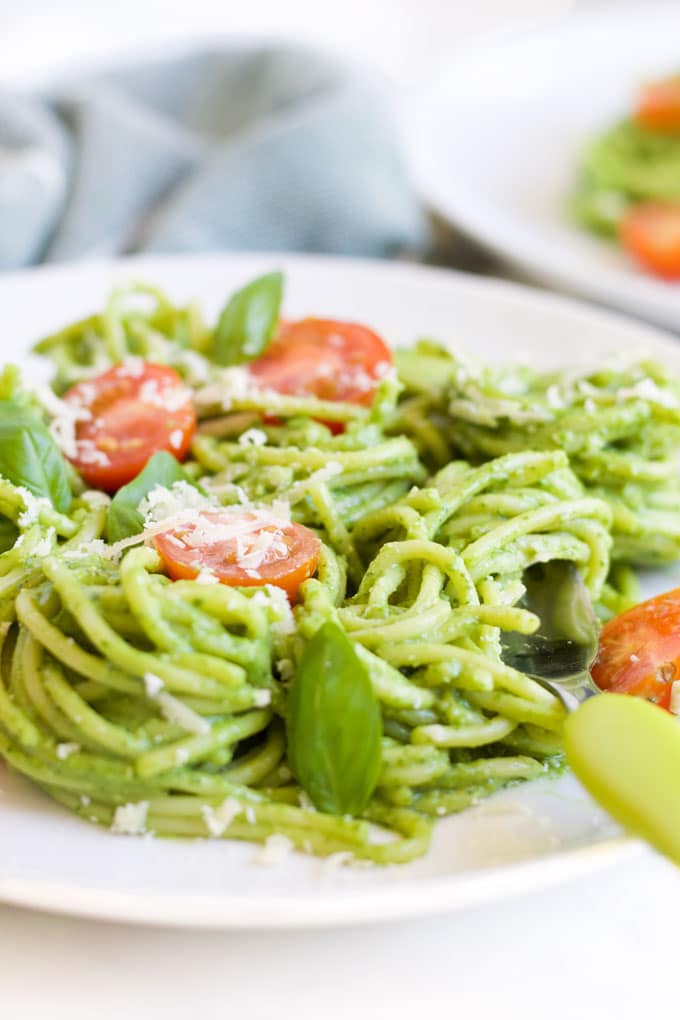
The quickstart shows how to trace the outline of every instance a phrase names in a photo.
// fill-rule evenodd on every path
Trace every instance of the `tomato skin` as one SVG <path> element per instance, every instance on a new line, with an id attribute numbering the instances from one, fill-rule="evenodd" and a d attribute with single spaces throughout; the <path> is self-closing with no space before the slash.
<path id="1" fill-rule="evenodd" d="M 673 681 L 680 678 L 680 587 L 643 602 L 610 621 L 602 629 L 598 654 L 591 671 L 594 681 L 603 690 L 634 695 L 646 698 L 665 708 L 669 707 Z"/>
<path id="2" fill-rule="evenodd" d="M 668 280 L 680 280 L 680 203 L 664 202 L 644 202 L 632 206 L 623 217 L 620 227 L 620 239 L 627 251 L 645 268 L 661 278 Z"/>
<path id="3" fill-rule="evenodd" d="M 176 371 L 170 367 L 134 359 L 129 363 L 119 364 L 100 375 L 76 385 L 65 394 L 64 400 L 89 417 L 76 425 L 76 455 L 69 458 L 89 486 L 112 493 L 136 477 L 154 453 L 165 450 L 181 461 L 187 457 L 196 428 L 196 416 L 190 393 Z"/>
<path id="4" fill-rule="evenodd" d="M 221 583 L 231 586 L 246 587 L 273 585 L 284 590 L 292 603 L 296 600 L 300 585 L 314 574 L 317 567 L 321 546 L 320 541 L 311 530 L 297 523 L 277 519 L 267 511 L 249 510 L 235 511 L 227 508 L 223 510 L 206 510 L 201 512 L 197 521 L 192 520 L 174 527 L 156 536 L 153 541 L 168 574 L 173 580 L 194 579 L 204 570 L 212 572 Z M 256 540 L 264 532 L 272 533 L 276 545 L 271 554 L 253 570 L 238 562 L 238 546 L 243 547 L 246 557 L 251 547 L 249 541 L 251 536 Z M 204 540 L 191 544 L 192 532 L 204 528 L 208 529 Z M 231 528 L 232 536 L 221 537 L 219 529 Z M 251 531 L 244 531 L 236 538 L 234 532 L 245 528 Z"/>
<path id="5" fill-rule="evenodd" d="M 643 90 L 635 111 L 635 121 L 642 127 L 659 133 L 670 134 L 680 133 L 680 75 L 647 85 Z"/>
<path id="6" fill-rule="evenodd" d="M 263 356 L 250 363 L 248 368 L 259 387 L 290 395 L 312 395 L 324 400 L 349 402 L 370 405 L 380 380 L 392 363 L 392 354 L 380 337 L 366 326 L 341 321 L 307 318 L 299 321 L 282 323 L 276 336 Z"/>

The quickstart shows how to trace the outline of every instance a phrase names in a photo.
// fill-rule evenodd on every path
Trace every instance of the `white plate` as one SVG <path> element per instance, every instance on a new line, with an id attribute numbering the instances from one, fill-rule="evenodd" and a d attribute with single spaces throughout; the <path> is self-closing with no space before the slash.
<path id="1" fill-rule="evenodd" d="M 253 846 L 207 841 L 166 841 L 115 836 L 68 814 L 29 783 L 0 767 L 0 901 L 108 919 L 220 928 L 336 925 L 446 911 L 540 887 L 584 872 L 634 850 L 571 778 L 516 787 L 457 817 L 438 823 L 431 852 L 422 860 L 405 867 L 325 873 L 320 862 L 293 855 L 280 866 L 266 868 L 253 863 Z M 377 328 L 394 344 L 425 335 L 473 350 L 483 359 L 510 360 L 522 352 L 536 364 L 547 366 L 626 349 L 645 350 L 680 369 L 680 347 L 653 330 L 556 298 L 511 285 L 409 266 L 322 258 L 236 256 L 197 258 L 153 258 L 62 267 L 0 277 L 0 305 L 3 313 L 2 360 L 21 360 L 33 376 L 46 369 L 23 355 L 35 338 L 99 307 L 112 285 L 139 278 L 161 284 L 178 302 L 197 296 L 212 316 L 232 289 L 258 273 L 282 266 L 286 273 L 285 313 L 295 317 L 310 313 L 361 320 Z M 652 579 L 651 588 L 671 587 L 669 576 Z"/>
<path id="2" fill-rule="evenodd" d="M 680 4 L 649 2 L 621 3 L 590 11 L 585 3 L 570 15 L 542 20 L 520 30 L 482 37 L 453 52 L 443 72 L 406 110 L 406 127 L 417 177 L 426 199 L 444 216 L 474 238 L 519 265 L 533 277 L 680 331 L 680 284 L 661 282 L 637 269 L 617 247 L 588 234 L 570 221 L 565 202 L 577 172 L 580 152 L 589 139 L 628 112 L 640 83 L 680 69 Z"/>

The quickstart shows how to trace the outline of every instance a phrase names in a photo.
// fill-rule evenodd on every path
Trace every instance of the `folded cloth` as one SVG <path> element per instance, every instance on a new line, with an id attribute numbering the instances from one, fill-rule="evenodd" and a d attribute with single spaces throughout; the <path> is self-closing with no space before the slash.
<path id="1" fill-rule="evenodd" d="M 390 100 L 383 85 L 325 55 L 296 46 L 191 53 L 128 66 L 61 83 L 42 95 L 0 95 L 0 269 L 40 262 L 134 251 L 289 250 L 383 256 L 421 249 L 424 242 L 424 218 L 404 163 Z"/>

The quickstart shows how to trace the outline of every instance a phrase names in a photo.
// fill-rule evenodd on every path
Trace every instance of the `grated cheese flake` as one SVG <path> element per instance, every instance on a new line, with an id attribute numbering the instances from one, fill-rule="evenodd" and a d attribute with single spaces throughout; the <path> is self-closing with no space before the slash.
<path id="1" fill-rule="evenodd" d="M 211 836 L 217 838 L 223 835 L 229 827 L 234 819 L 243 812 L 243 806 L 238 800 L 232 797 L 227 797 L 222 804 L 216 807 L 209 805 L 203 805 L 201 808 L 201 813 Z"/>
<path id="2" fill-rule="evenodd" d="M 267 435 L 263 430 L 255 428 L 250 428 L 241 434 L 238 440 L 238 444 L 242 446 L 262 446 L 267 444 Z"/>
<path id="3" fill-rule="evenodd" d="M 146 672 L 143 677 L 146 693 L 149 698 L 155 698 L 165 686 L 164 681 L 156 675 L 150 672 Z"/>
<path id="4" fill-rule="evenodd" d="M 169 722 L 188 732 L 200 735 L 204 735 L 210 732 L 210 723 L 195 712 L 180 700 L 167 692 L 162 691 L 157 694 L 157 699 L 162 716 Z"/>
<path id="5" fill-rule="evenodd" d="M 76 439 L 76 428 L 78 423 L 91 420 L 92 416 L 91 412 L 85 405 L 91 398 L 90 389 L 94 395 L 94 387 L 88 384 L 82 384 L 79 399 L 74 398 L 68 401 L 64 401 L 55 394 L 49 386 L 42 384 L 33 388 L 33 392 L 51 419 L 48 430 L 59 448 L 68 457 L 73 458 L 77 456 L 78 450 Z"/>
<path id="6" fill-rule="evenodd" d="M 64 742 L 56 745 L 56 756 L 61 760 L 65 760 L 73 754 L 80 752 L 81 747 L 78 743 L 70 742 Z"/>
<path id="7" fill-rule="evenodd" d="M 128 803 L 117 807 L 115 811 L 110 829 L 112 833 L 127 835 L 143 835 L 146 831 L 146 824 L 149 806 L 149 801 L 142 801 L 135 803 Z"/>
<path id="8" fill-rule="evenodd" d="M 36 545 L 33 550 L 33 555 L 40 557 L 48 556 L 51 554 L 56 537 L 56 533 L 54 527 L 49 527 L 46 533 Z"/>
<path id="9" fill-rule="evenodd" d="M 268 837 L 263 846 L 256 856 L 256 863 L 265 866 L 272 866 L 280 864 L 290 853 L 294 848 L 293 842 L 287 837 L 281 834 L 275 834 Z"/>

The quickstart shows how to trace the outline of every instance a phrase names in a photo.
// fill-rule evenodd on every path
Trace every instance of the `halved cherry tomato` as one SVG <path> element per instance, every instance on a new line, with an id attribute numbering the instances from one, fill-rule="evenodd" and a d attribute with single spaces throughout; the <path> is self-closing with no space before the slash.
<path id="1" fill-rule="evenodd" d="M 610 621 L 602 629 L 597 659 L 591 670 L 593 678 L 599 687 L 605 690 L 636 695 L 654 702 L 665 708 L 669 707 L 673 682 L 680 677 L 680 587 L 643 602 Z"/>
<path id="2" fill-rule="evenodd" d="M 174 579 L 194 579 L 203 571 L 211 572 L 225 585 L 250 587 L 270 584 L 283 589 L 294 603 L 301 584 L 315 573 L 322 544 L 311 530 L 301 525 L 277 518 L 267 510 L 225 509 L 219 510 L 203 510 L 199 515 L 156 536 L 154 543 L 168 573 Z"/>
<path id="3" fill-rule="evenodd" d="M 653 131 L 672 134 L 680 133 L 680 76 L 675 76 L 668 79 L 648 84 L 642 91 L 635 113 L 635 120 L 641 126 Z"/>
<path id="4" fill-rule="evenodd" d="M 175 369 L 137 359 L 132 359 L 75 386 L 66 393 L 64 400 L 82 412 L 85 419 L 76 425 L 76 454 L 70 459 L 89 486 L 113 492 L 137 476 L 154 453 L 165 449 L 181 461 L 186 457 L 196 428 L 196 416 L 190 393 Z"/>
<path id="5" fill-rule="evenodd" d="M 380 337 L 368 328 L 358 324 L 329 320 L 308 318 L 295 322 L 283 323 L 266 353 L 248 366 L 259 387 L 291 395 L 313 395 L 325 400 L 371 404 L 379 381 L 392 364 L 391 352 Z"/>
<path id="6" fill-rule="evenodd" d="M 680 279 L 680 202 L 645 202 L 632 206 L 624 216 L 620 228 L 621 242 L 633 257 L 654 274 L 668 280 Z"/>

